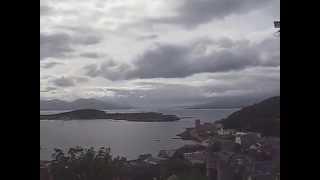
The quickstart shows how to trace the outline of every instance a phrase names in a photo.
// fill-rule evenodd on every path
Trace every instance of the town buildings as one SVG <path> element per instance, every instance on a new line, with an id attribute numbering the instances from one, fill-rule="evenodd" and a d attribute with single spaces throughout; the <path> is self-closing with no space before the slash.
<path id="1" fill-rule="evenodd" d="M 261 134 L 252 132 L 240 132 L 228 131 L 231 133 L 226 134 L 221 126 L 217 130 L 221 132 L 210 138 L 209 144 L 207 149 L 206 166 L 208 179 L 211 180 L 215 179 L 220 180 L 276 180 L 280 179 L 280 138 L 270 137 L 262 137 Z"/>

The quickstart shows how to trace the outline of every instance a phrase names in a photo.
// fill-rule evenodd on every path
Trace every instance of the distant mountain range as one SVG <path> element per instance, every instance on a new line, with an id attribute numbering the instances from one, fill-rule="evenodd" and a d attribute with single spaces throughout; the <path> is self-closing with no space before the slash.
<path id="1" fill-rule="evenodd" d="M 237 97 L 223 97 L 211 99 L 208 99 L 209 102 L 200 104 L 192 105 L 193 106 L 184 107 L 187 109 L 209 109 L 228 108 L 240 108 L 248 106 L 258 102 L 272 96 L 259 97 L 261 96 L 253 97 L 255 96 L 249 97 L 245 96 L 243 97 L 239 97 L 235 96 Z"/>
<path id="2" fill-rule="evenodd" d="M 78 99 L 76 100 L 71 102 L 59 100 L 47 100 L 49 101 L 44 100 L 40 100 L 40 110 L 66 110 L 85 109 L 97 109 L 101 110 L 106 109 L 128 109 L 132 108 L 131 106 L 127 105 L 108 102 L 103 101 L 95 99 Z"/>
<path id="3" fill-rule="evenodd" d="M 222 125 L 226 128 L 251 131 L 259 132 L 265 135 L 270 136 L 280 136 L 280 95 L 275 97 L 269 98 L 258 103 L 250 106 L 245 107 L 240 110 L 233 113 L 226 118 L 217 122 L 224 124 Z"/>

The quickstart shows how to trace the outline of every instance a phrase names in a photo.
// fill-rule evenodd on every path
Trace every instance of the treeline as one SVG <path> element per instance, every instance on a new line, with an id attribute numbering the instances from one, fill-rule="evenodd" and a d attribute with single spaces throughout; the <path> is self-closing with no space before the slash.
<path id="1" fill-rule="evenodd" d="M 155 178 L 158 180 L 164 180 L 173 175 L 177 176 L 180 179 L 188 180 L 194 179 L 205 180 L 205 165 L 195 166 L 183 159 L 179 158 L 164 160 L 160 163 L 156 165 L 146 164 L 138 164 L 132 165 L 126 158 L 117 156 L 118 157 L 112 157 L 110 148 L 101 148 L 97 150 L 93 148 L 86 149 L 79 147 L 71 148 L 66 152 L 60 149 L 56 149 L 52 156 L 53 158 L 49 166 L 50 173 L 54 180 L 152 180 Z"/>

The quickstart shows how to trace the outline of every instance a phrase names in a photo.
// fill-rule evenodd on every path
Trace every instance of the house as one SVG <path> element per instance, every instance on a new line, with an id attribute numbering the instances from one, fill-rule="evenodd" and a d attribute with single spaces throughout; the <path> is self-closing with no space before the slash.
<path id="1" fill-rule="evenodd" d="M 248 134 L 244 132 L 236 132 L 235 135 L 235 141 L 237 144 L 241 144 L 241 136 Z"/>
<path id="2" fill-rule="evenodd" d="M 235 130 L 231 129 L 226 129 L 220 128 L 220 130 L 219 128 L 217 132 L 218 134 L 218 135 L 222 136 L 229 135 L 233 135 L 235 132 Z"/>
<path id="3" fill-rule="evenodd" d="M 128 160 L 128 165 L 131 166 L 137 166 L 139 164 L 138 160 L 130 160 L 129 162 Z"/>
<path id="4" fill-rule="evenodd" d="M 234 151 L 237 145 L 234 141 L 234 140 L 226 138 L 220 137 L 215 137 L 210 139 L 209 146 L 213 146 L 221 150 L 222 151 L 230 151 L 230 152 Z"/>
<path id="5" fill-rule="evenodd" d="M 151 157 L 147 157 L 144 161 L 146 163 L 152 165 L 158 165 L 160 163 L 161 159 L 150 156 Z"/>
<path id="6" fill-rule="evenodd" d="M 197 152 L 185 153 L 183 154 L 184 158 L 189 161 L 193 164 L 201 164 L 205 163 L 206 157 L 206 152 L 204 151 L 195 151 Z"/>
<path id="7" fill-rule="evenodd" d="M 173 157 L 174 153 L 175 155 L 176 150 L 160 150 L 158 156 L 158 157 L 166 159 Z"/>
<path id="8" fill-rule="evenodd" d="M 207 123 L 201 124 L 200 120 L 195 120 L 195 127 L 193 131 L 193 133 L 199 135 L 197 136 L 201 137 L 200 139 L 203 139 L 203 137 L 207 137 L 213 132 L 213 128 L 214 128 L 213 124 L 209 123 Z M 198 139 L 200 138 L 196 138 Z"/>
<path id="9" fill-rule="evenodd" d="M 216 123 L 213 125 L 217 128 L 215 129 L 219 129 L 223 128 L 223 125 L 220 123 Z"/>
<path id="10" fill-rule="evenodd" d="M 235 142 L 241 145 L 245 148 L 249 148 L 252 145 L 260 141 L 261 139 L 261 134 L 259 133 L 255 133 L 249 132 L 251 133 L 237 134 L 236 135 Z"/>

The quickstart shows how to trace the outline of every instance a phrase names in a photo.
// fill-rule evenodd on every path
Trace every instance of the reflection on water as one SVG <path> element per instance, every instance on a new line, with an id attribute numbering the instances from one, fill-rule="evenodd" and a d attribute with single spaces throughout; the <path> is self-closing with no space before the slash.
<path id="1" fill-rule="evenodd" d="M 151 111 L 177 115 L 181 117 L 193 117 L 174 122 L 133 122 L 108 120 L 56 121 L 40 121 L 40 145 L 42 148 L 40 151 L 40 159 L 49 159 L 53 149 L 58 147 L 64 149 L 75 146 L 96 147 L 106 146 L 111 148 L 113 155 L 119 155 L 132 159 L 143 153 L 151 153 L 156 156 L 160 149 L 170 149 L 177 148 L 185 144 L 189 144 L 194 142 L 176 139 L 176 134 L 182 132 L 185 128 L 193 126 L 194 119 L 200 119 L 204 122 L 213 122 L 225 117 L 238 109 L 208 109 L 204 110 L 198 109 L 181 109 L 159 110 L 141 110 L 136 109 L 132 110 L 124 110 L 112 111 L 108 110 L 108 112 L 144 112 Z M 47 114 L 51 112 L 39 112 L 42 114 Z"/>

